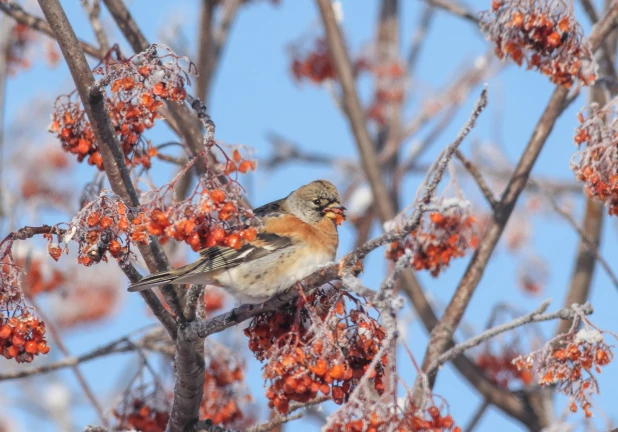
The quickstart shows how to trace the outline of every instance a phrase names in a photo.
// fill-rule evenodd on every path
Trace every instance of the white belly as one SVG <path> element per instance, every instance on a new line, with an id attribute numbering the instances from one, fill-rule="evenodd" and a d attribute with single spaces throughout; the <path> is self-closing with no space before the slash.
<path id="1" fill-rule="evenodd" d="M 287 289 L 300 280 L 310 275 L 320 267 L 334 260 L 334 254 L 321 253 L 323 254 L 306 253 L 302 247 L 295 247 L 275 252 L 268 256 L 246 263 L 217 275 L 214 280 L 243 303 L 260 303 Z"/>

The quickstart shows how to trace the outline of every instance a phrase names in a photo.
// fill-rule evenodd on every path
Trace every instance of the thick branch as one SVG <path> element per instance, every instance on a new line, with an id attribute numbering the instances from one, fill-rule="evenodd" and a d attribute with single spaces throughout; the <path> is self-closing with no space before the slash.
<path id="1" fill-rule="evenodd" d="M 104 161 L 105 171 L 113 191 L 131 206 L 139 206 L 139 201 L 137 195 L 130 178 L 119 143 L 105 105 L 105 101 L 100 88 L 95 85 L 94 78 L 71 26 L 58 0 L 38 0 L 41 8 L 59 44 L 68 66 L 91 124 Z M 149 268 L 152 272 L 165 270 L 169 264 L 157 241 L 153 239 L 150 245 L 140 246 L 140 251 Z M 170 307 L 178 316 L 181 312 L 179 303 L 173 288 L 165 286 L 162 290 Z"/>
<path id="2" fill-rule="evenodd" d="M 337 76 L 343 92 L 343 102 L 347 118 L 355 138 L 360 154 L 363 168 L 372 190 L 373 200 L 376 205 L 380 219 L 383 223 L 393 218 L 396 211 L 390 199 L 388 191 L 383 181 L 377 161 L 377 157 L 372 140 L 366 127 L 364 113 L 356 91 L 353 70 L 348 53 L 344 45 L 340 29 L 336 20 L 331 0 L 317 0 L 326 34 L 327 40 Z"/>

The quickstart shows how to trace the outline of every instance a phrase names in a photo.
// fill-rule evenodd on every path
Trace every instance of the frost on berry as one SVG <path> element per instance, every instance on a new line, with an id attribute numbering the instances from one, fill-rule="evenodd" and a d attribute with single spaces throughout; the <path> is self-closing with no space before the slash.
<path id="1" fill-rule="evenodd" d="M 416 271 L 427 270 L 435 277 L 450 264 L 451 259 L 464 256 L 469 248 L 476 248 L 478 244 L 478 236 L 476 226 L 476 219 L 470 215 L 469 206 L 465 205 L 444 206 L 444 210 L 436 211 L 426 214 L 415 231 L 401 241 L 392 243 L 386 253 L 387 258 L 396 261 L 408 250 L 412 251 L 412 266 Z"/>
<path id="2" fill-rule="evenodd" d="M 244 364 L 240 361 L 226 348 L 210 340 L 206 349 L 204 384 L 204 395 L 200 407 L 199 415 L 201 419 L 210 419 L 215 425 L 222 425 L 227 428 L 236 430 L 248 428 L 255 420 L 252 403 L 253 401 L 244 380 L 245 371 Z"/>
<path id="3" fill-rule="evenodd" d="M 170 396 L 162 389 L 156 386 L 152 389 L 150 386 L 142 385 L 127 390 L 119 403 L 112 413 L 116 420 L 116 424 L 113 430 L 121 431 L 128 430 L 155 432 L 165 432 L 169 419 L 169 413 L 171 406 Z"/>
<path id="4" fill-rule="evenodd" d="M 264 362 L 264 377 L 268 384 L 266 394 L 270 407 L 281 413 L 288 413 L 291 401 L 306 402 L 320 395 L 330 396 L 336 404 L 344 404 L 363 376 L 367 375 L 368 383 L 379 395 L 384 392 L 384 379 L 385 367 L 388 363 L 388 356 L 384 354 L 373 369 L 368 368 L 380 350 L 385 337 L 385 330 L 365 309 L 358 301 L 350 300 L 354 307 L 348 308 L 343 293 L 334 289 L 329 291 L 319 290 L 307 298 L 307 304 L 298 312 L 294 308 L 265 313 L 254 318 L 245 333 L 249 338 L 249 347 L 259 361 Z"/>
<path id="5" fill-rule="evenodd" d="M 549 77 L 552 83 L 569 88 L 577 81 L 587 86 L 595 82 L 597 65 L 592 54 L 588 41 L 584 38 L 581 27 L 574 17 L 571 3 L 560 0 L 492 0 L 492 9 L 481 14 L 482 29 L 488 39 L 494 43 L 496 55 L 500 58 L 510 58 L 519 65 L 526 63 L 528 69 L 536 69 Z"/>
<path id="6" fill-rule="evenodd" d="M 32 308 L 26 305 L 23 293 L 21 289 L 21 284 L 23 277 L 23 268 L 14 262 L 11 251 L 12 242 L 10 238 L 0 243 L 0 264 L 1 268 L 0 279 L 0 354 L 7 359 L 14 359 L 17 363 L 32 362 L 35 356 L 39 354 L 47 354 L 50 350 L 45 338 L 46 330 L 45 323 L 36 316 Z"/>
<path id="7" fill-rule="evenodd" d="M 608 334 L 592 325 L 583 315 L 576 318 L 570 331 L 552 340 L 541 350 L 533 352 L 526 356 L 520 356 L 514 359 L 513 363 L 521 370 L 531 370 L 536 367 L 539 379 L 539 384 L 543 386 L 554 385 L 557 391 L 564 394 L 570 398 L 570 410 L 575 413 L 578 409 L 578 405 L 582 408 L 586 417 L 592 417 L 590 397 L 594 393 L 599 393 L 599 386 L 594 373 L 601 373 L 601 368 L 611 362 L 615 358 L 611 348 L 604 340 L 604 334 Z M 585 326 L 578 331 L 576 326 L 581 320 Z"/>
<path id="8" fill-rule="evenodd" d="M 595 103 L 592 104 L 578 115 L 580 125 L 576 130 L 574 140 L 579 149 L 571 161 L 571 168 L 574 172 L 577 179 L 585 184 L 587 195 L 604 203 L 609 208 L 609 214 L 618 214 L 618 141 L 617 137 L 618 125 L 616 110 L 618 99 L 614 98 L 606 106 L 602 107 Z"/>
<path id="9" fill-rule="evenodd" d="M 181 103 L 186 99 L 186 85 L 190 84 L 189 73 L 194 66 L 187 59 L 177 56 L 166 47 L 154 45 L 145 51 L 126 59 L 122 55 L 117 47 L 111 50 L 101 64 L 94 69 L 94 74 L 104 76 L 98 81 L 108 87 L 103 93 L 112 123 L 126 159 L 127 167 L 140 165 L 148 169 L 151 165 L 151 159 L 159 153 L 143 135 L 144 131 L 153 127 L 158 116 L 157 110 L 166 101 Z M 75 154 L 80 162 L 87 158 L 87 162 L 103 170 L 103 160 L 90 123 L 77 93 L 75 91 L 68 95 L 61 96 L 55 101 L 50 132 L 56 134 L 66 152 Z M 189 64 L 185 71 L 184 63 Z"/>
<path id="10" fill-rule="evenodd" d="M 404 409 L 385 399 L 375 400 L 370 399 L 362 401 L 356 401 L 348 403 L 330 417 L 323 430 L 330 432 L 346 431 L 353 432 L 362 432 L 366 431 L 379 432 L 393 431 L 398 432 L 423 432 L 427 431 L 438 432 L 461 432 L 461 428 L 457 426 L 448 411 L 448 406 L 444 401 L 437 403 L 432 399 L 425 408 L 419 409 L 411 404 Z"/>

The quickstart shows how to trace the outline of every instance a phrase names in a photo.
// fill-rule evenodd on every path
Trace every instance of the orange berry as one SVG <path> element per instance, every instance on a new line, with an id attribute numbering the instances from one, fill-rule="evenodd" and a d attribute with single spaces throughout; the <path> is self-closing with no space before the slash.
<path id="1" fill-rule="evenodd" d="M 224 192 L 218 189 L 215 190 L 211 192 L 211 197 L 213 201 L 217 203 L 221 203 L 225 200 L 225 196 L 226 196 Z"/>
<path id="2" fill-rule="evenodd" d="M 242 243 L 238 234 L 230 234 L 226 239 L 225 241 L 228 246 L 234 249 L 238 249 L 241 247 Z"/>
<path id="3" fill-rule="evenodd" d="M 31 354 L 38 354 L 38 346 L 36 342 L 32 340 L 30 340 L 25 343 L 25 351 Z"/>
<path id="4" fill-rule="evenodd" d="M 16 357 L 19 354 L 20 350 L 17 346 L 13 345 L 8 348 L 8 354 L 12 359 L 12 357 Z"/>
<path id="5" fill-rule="evenodd" d="M 238 167 L 238 171 L 239 171 L 244 174 L 251 170 L 255 169 L 254 168 L 253 164 L 249 161 L 247 160 L 245 160 L 241 162 Z"/>
<path id="6" fill-rule="evenodd" d="M 239 150 L 237 149 L 236 148 L 233 152 L 233 160 L 236 162 L 240 162 L 242 158 Z"/>
<path id="7" fill-rule="evenodd" d="M 26 324 L 22 321 L 21 321 L 15 326 L 14 330 L 16 333 L 22 335 L 27 332 L 28 329 Z"/>
<path id="8" fill-rule="evenodd" d="M 255 227 L 250 227 L 245 230 L 244 229 L 245 235 L 245 240 L 249 241 L 249 242 L 253 241 L 256 237 L 257 235 L 257 231 Z"/>
<path id="9" fill-rule="evenodd" d="M 99 223 L 100 217 L 98 213 L 94 212 L 93 212 L 89 214 L 87 218 L 87 223 L 89 227 L 93 227 L 97 225 Z"/>
<path id="10" fill-rule="evenodd" d="M 0 327 L 0 339 L 9 339 L 12 333 L 12 328 L 7 324 L 5 324 Z"/>
<path id="11" fill-rule="evenodd" d="M 561 42 L 561 37 L 559 33 L 555 31 L 554 30 L 547 38 L 547 42 L 549 46 L 554 48 L 558 46 Z"/>
<path id="12" fill-rule="evenodd" d="M 222 210 L 223 212 L 232 213 L 236 210 L 236 209 L 235 205 L 231 202 L 227 202 L 223 207 Z"/>
<path id="13" fill-rule="evenodd" d="M 37 347 L 39 352 L 43 354 L 47 354 L 50 350 L 50 348 L 45 341 L 40 341 L 42 342 L 38 342 Z"/>
<path id="14" fill-rule="evenodd" d="M 20 347 L 24 345 L 26 341 L 25 342 L 25 338 L 21 335 L 17 334 L 14 334 L 11 339 L 11 343 L 16 346 Z"/>
<path id="15" fill-rule="evenodd" d="M 444 220 L 444 216 L 439 213 L 433 213 L 430 215 L 430 219 L 432 223 L 438 224 L 442 223 Z"/>
<path id="16" fill-rule="evenodd" d="M 225 173 L 228 174 L 235 172 L 237 170 L 237 166 L 236 165 L 233 161 L 229 160 L 226 162 Z"/>
<path id="17" fill-rule="evenodd" d="M 344 369 L 343 365 L 339 364 L 332 366 L 329 372 L 330 376 L 336 380 L 338 380 L 342 378 L 344 374 Z"/>
<path id="18" fill-rule="evenodd" d="M 99 224 L 101 227 L 102 228 L 106 228 L 110 227 L 113 223 L 113 219 L 112 218 L 108 216 L 103 216 L 105 217 L 102 217 Z"/>

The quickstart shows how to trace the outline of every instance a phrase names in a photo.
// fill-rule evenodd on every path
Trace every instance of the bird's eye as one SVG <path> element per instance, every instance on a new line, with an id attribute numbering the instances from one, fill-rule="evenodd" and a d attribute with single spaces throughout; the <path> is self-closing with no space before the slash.
<path id="1" fill-rule="evenodd" d="M 316 199 L 312 201 L 314 205 L 315 203 L 316 207 L 318 205 L 320 205 L 321 201 L 320 199 Z"/>

